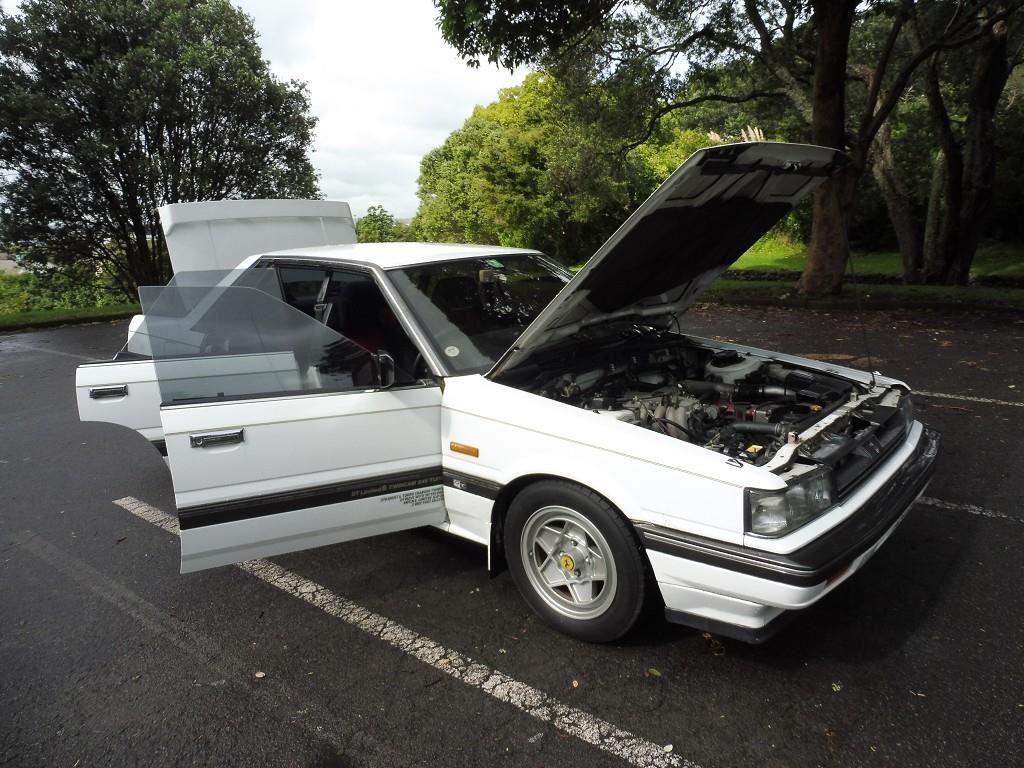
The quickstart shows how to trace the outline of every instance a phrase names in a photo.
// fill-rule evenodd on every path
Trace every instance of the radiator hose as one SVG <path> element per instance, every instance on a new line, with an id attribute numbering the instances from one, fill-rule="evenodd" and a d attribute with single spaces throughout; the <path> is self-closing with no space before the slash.
<path id="1" fill-rule="evenodd" d="M 747 402 L 757 400 L 762 398 L 776 400 L 796 400 L 798 396 L 796 390 L 781 386 L 771 384 L 758 386 L 747 384 L 730 384 L 698 380 L 683 380 L 681 385 L 688 391 L 694 394 L 700 394 L 713 392 L 729 399 Z"/>

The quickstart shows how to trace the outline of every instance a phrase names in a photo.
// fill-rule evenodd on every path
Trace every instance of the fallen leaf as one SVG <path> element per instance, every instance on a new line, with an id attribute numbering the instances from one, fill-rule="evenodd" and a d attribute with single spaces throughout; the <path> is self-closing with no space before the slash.
<path id="1" fill-rule="evenodd" d="M 923 698 L 926 697 L 926 694 L 922 692 L 915 691 L 911 689 L 910 692 L 914 696 Z"/>
<path id="2" fill-rule="evenodd" d="M 842 690 L 842 683 L 837 681 L 838 682 L 833 682 L 831 685 L 833 692 L 838 692 Z"/>
<path id="3" fill-rule="evenodd" d="M 714 655 L 724 655 L 725 649 L 722 643 L 709 633 L 702 633 L 702 636 L 708 648 L 712 653 Z"/>
<path id="4" fill-rule="evenodd" d="M 650 676 L 655 677 L 661 677 L 661 673 L 658 669 L 651 667 L 653 668 L 648 668 L 647 672 Z"/>
<path id="5" fill-rule="evenodd" d="M 262 671 L 257 671 L 255 674 L 255 678 L 258 679 L 263 679 L 266 677 L 266 673 Z"/>
<path id="6" fill-rule="evenodd" d="M 574 689 L 579 687 L 579 683 L 577 680 L 573 680 L 572 682 L 572 686 Z"/>
<path id="7" fill-rule="evenodd" d="M 664 746 L 663 751 L 666 753 L 670 753 L 672 752 L 674 748 L 672 744 L 668 744 Z"/>

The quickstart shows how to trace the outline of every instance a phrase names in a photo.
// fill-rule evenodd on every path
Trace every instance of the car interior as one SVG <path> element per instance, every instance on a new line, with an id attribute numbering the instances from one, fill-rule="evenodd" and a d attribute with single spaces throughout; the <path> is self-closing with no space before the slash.
<path id="1" fill-rule="evenodd" d="M 426 367 L 418 350 L 405 332 L 390 305 L 371 276 L 361 272 L 280 265 L 278 269 L 284 301 L 293 307 L 314 318 L 341 336 L 354 342 L 369 353 L 388 352 L 396 363 L 396 383 L 412 383 L 419 376 L 426 375 Z"/>

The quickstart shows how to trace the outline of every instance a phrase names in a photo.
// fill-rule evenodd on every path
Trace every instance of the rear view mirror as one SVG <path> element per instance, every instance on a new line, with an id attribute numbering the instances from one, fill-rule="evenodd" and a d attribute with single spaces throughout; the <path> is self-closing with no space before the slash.
<path id="1" fill-rule="evenodd" d="M 395 362 L 391 355 L 385 351 L 381 351 L 372 354 L 374 366 L 376 385 L 378 389 L 388 389 L 395 383 L 396 373 Z"/>

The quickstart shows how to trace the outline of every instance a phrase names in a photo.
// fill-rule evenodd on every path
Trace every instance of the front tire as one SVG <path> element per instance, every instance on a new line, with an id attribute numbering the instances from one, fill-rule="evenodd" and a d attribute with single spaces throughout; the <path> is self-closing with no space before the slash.
<path id="1" fill-rule="evenodd" d="M 565 634 L 590 642 L 608 642 L 620 638 L 632 628 L 641 614 L 647 597 L 646 560 L 629 524 L 617 510 L 598 494 L 573 483 L 546 479 L 526 487 L 513 499 L 506 517 L 504 535 L 505 552 L 510 571 L 518 589 L 534 611 L 548 623 Z"/>

